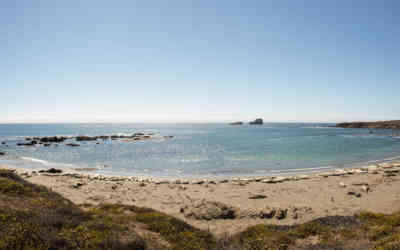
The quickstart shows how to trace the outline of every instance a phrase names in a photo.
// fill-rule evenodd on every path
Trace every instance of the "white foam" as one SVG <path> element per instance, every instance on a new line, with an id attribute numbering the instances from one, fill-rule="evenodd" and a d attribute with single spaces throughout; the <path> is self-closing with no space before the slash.
<path id="1" fill-rule="evenodd" d="M 281 172 L 298 172 L 305 171 L 303 172 L 310 171 L 325 169 L 332 169 L 336 167 L 332 166 L 325 166 L 323 167 L 307 168 L 290 169 L 280 170 L 270 170 L 270 172 L 280 173 Z"/>
<path id="2" fill-rule="evenodd" d="M 34 158 L 26 157 L 21 157 L 21 159 L 27 161 L 40 163 L 46 165 L 50 163 L 44 160 Z"/>

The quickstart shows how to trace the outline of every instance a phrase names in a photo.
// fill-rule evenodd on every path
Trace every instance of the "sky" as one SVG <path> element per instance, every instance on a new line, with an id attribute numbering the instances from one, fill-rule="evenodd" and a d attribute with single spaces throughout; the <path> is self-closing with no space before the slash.
<path id="1" fill-rule="evenodd" d="M 247 121 L 261 116 L 267 122 L 329 122 L 400 119 L 400 1 L 337 0 L 333 1 L 307 0 L 252 1 L 218 0 L 102 1 L 13 0 L 0 2 L 0 122 L 227 122 L 240 120 Z"/>

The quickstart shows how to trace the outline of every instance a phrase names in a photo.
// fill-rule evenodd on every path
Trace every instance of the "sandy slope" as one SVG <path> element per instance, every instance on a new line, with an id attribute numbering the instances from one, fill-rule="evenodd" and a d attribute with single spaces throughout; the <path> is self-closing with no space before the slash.
<path id="1" fill-rule="evenodd" d="M 123 180 L 117 181 L 92 179 L 58 175 L 52 176 L 48 174 L 21 174 L 32 183 L 44 185 L 61 194 L 77 204 L 88 203 L 96 204 L 104 202 L 130 204 L 152 208 L 180 218 L 193 225 L 202 229 L 208 229 L 215 234 L 232 233 L 240 231 L 251 225 L 262 223 L 279 224 L 294 224 L 329 215 L 351 215 L 359 211 L 364 210 L 375 212 L 389 213 L 400 210 L 400 175 L 397 176 L 397 168 L 380 168 L 372 173 L 358 173 L 324 177 L 312 175 L 310 179 L 285 181 L 281 183 L 264 183 L 260 181 L 237 180 L 224 183 L 182 184 L 165 183 L 161 184 Z M 238 211 L 237 219 L 224 219 L 200 220 L 186 217 L 180 211 L 182 207 L 190 207 L 194 204 L 207 201 L 218 201 L 233 207 Z M 252 218 L 249 214 L 257 213 L 267 208 L 289 209 L 285 219 L 269 218 Z M 262 195 L 267 197 L 258 199 L 249 199 L 255 195 Z M 349 195 L 352 191 L 362 196 Z"/>

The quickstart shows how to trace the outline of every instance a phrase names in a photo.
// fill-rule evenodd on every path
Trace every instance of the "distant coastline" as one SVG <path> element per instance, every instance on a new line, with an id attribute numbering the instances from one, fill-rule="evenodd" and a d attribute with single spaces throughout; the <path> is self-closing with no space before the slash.
<path id="1" fill-rule="evenodd" d="M 351 122 L 339 123 L 335 125 L 335 127 L 346 128 L 359 128 L 378 129 L 400 129 L 400 120 L 394 120 L 390 121 L 386 121 L 368 122 Z"/>

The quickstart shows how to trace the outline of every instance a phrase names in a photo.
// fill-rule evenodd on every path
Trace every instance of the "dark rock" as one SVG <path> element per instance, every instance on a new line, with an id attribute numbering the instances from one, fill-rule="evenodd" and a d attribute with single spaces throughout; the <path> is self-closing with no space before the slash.
<path id="1" fill-rule="evenodd" d="M 64 145 L 74 147 L 76 147 L 80 146 L 80 144 L 70 143 L 68 143 Z"/>
<path id="2" fill-rule="evenodd" d="M 274 217 L 276 213 L 276 209 L 274 208 L 267 207 L 265 208 L 264 209 L 260 211 L 259 217 L 262 219 L 269 219 Z"/>
<path id="3" fill-rule="evenodd" d="M 52 145 L 48 143 L 46 143 L 42 145 L 45 147 L 48 147 Z"/>
<path id="4" fill-rule="evenodd" d="M 276 212 L 275 217 L 276 218 L 279 220 L 286 218 L 287 215 L 287 211 L 289 210 L 285 209 L 278 208 Z"/>
<path id="5" fill-rule="evenodd" d="M 62 142 L 66 140 L 68 138 L 64 137 L 50 136 L 52 137 L 44 137 L 40 138 L 40 142 L 44 143 L 55 142 Z"/>
<path id="6" fill-rule="evenodd" d="M 62 170 L 60 169 L 51 168 L 47 170 L 40 170 L 39 173 L 50 173 L 54 174 L 58 173 L 62 173 Z"/>
<path id="7" fill-rule="evenodd" d="M 26 137 L 25 140 L 30 141 L 33 139 L 29 137 Z"/>
<path id="8" fill-rule="evenodd" d="M 0 156 L 3 156 L 7 154 L 4 152 L 0 152 Z"/>
<path id="9" fill-rule="evenodd" d="M 76 183 L 76 184 L 72 186 L 72 187 L 77 189 L 86 184 L 82 183 Z"/>
<path id="10" fill-rule="evenodd" d="M 354 191 L 350 191 L 346 194 L 351 195 L 352 195 L 358 198 L 360 198 L 362 196 L 361 193 L 359 193 Z"/>
<path id="11" fill-rule="evenodd" d="M 7 143 L 5 142 L 1 142 L 2 145 L 5 145 Z"/>
<path id="12" fill-rule="evenodd" d="M 234 122 L 228 124 L 230 125 L 243 125 L 243 122 L 239 121 L 240 122 Z"/>
<path id="13" fill-rule="evenodd" d="M 17 146 L 33 146 L 36 144 L 32 143 L 32 141 L 28 143 L 17 143 Z"/>
<path id="14" fill-rule="evenodd" d="M 259 194 L 255 194 L 257 195 L 250 196 L 249 199 L 263 199 L 267 198 L 267 196 Z"/>
<path id="15" fill-rule="evenodd" d="M 93 141 L 97 140 L 98 137 L 96 136 L 78 136 L 74 139 L 76 139 L 76 141 Z"/>
<path id="16" fill-rule="evenodd" d="M 259 118 L 258 118 L 253 121 L 248 124 L 255 125 L 262 125 L 263 123 L 263 119 Z"/>

